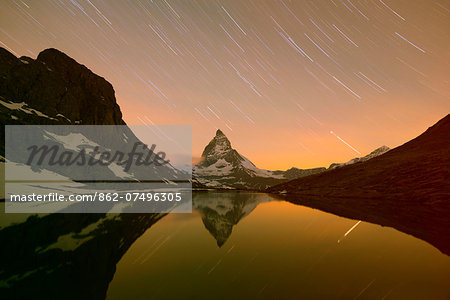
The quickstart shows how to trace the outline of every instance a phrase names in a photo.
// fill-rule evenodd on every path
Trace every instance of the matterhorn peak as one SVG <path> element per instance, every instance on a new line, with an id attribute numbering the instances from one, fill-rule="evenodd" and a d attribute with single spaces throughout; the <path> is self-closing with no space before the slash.
<path id="1" fill-rule="evenodd" d="M 219 129 L 217 129 L 216 133 L 216 137 L 219 136 L 225 136 L 225 134 Z"/>
<path id="2" fill-rule="evenodd" d="M 213 141 L 217 144 L 225 144 L 226 148 L 231 148 L 231 144 L 230 142 L 223 132 L 219 129 L 217 129 L 216 134 L 212 141 L 210 142 L 214 142 Z"/>
<path id="3" fill-rule="evenodd" d="M 258 168 L 248 159 L 239 153 L 237 150 L 233 149 L 231 143 L 221 130 L 217 129 L 216 134 L 204 149 L 201 161 L 193 167 L 193 174 L 200 183 L 208 187 L 248 189 L 264 189 L 272 185 L 303 176 L 317 173 L 325 170 L 325 168 L 305 169 L 301 169 L 293 168 L 287 171 L 271 171 Z M 231 231 L 232 224 L 230 227 L 220 225 L 223 227 L 220 235 L 215 234 L 218 246 L 221 246 L 226 240 Z"/>
<path id="4" fill-rule="evenodd" d="M 212 158 L 217 159 L 222 157 L 232 150 L 231 144 L 230 142 L 223 132 L 219 129 L 218 129 L 215 136 L 205 148 L 201 156 L 205 159 L 210 159 Z"/>

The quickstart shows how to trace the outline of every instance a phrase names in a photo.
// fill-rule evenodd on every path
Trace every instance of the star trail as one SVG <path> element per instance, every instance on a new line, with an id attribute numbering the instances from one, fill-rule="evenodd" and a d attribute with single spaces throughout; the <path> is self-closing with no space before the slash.
<path id="1" fill-rule="evenodd" d="M 397 146 L 416 136 L 450 111 L 449 69 L 450 1 L 388 0 L 339 1 L 273 0 L 219 1 L 167 0 L 157 1 L 53 0 L 25 1 L 3 1 L 0 13 L 0 45 L 18 56 L 36 57 L 43 49 L 54 47 L 64 52 L 112 83 L 127 124 L 193 124 L 193 152 L 197 157 L 218 128 L 222 129 L 236 148 L 262 168 L 279 169 L 324 166 L 336 161 L 345 161 L 360 153 L 365 154 L 382 145 Z"/>

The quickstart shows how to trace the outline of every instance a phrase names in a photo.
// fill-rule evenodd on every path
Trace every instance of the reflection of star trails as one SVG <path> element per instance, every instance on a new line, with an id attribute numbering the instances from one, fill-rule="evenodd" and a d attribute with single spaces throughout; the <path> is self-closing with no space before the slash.
<path id="1" fill-rule="evenodd" d="M 337 241 L 339 244 L 344 237 L 345 237 L 355 228 L 361 223 L 361 220 L 359 221 L 346 232 L 342 238 Z"/>
<path id="2" fill-rule="evenodd" d="M 352 150 L 361 155 L 361 153 L 349 144 L 346 142 L 332 131 L 329 132 L 332 134 L 346 145 L 352 149 Z"/>
<path id="3" fill-rule="evenodd" d="M 217 263 L 212 267 L 208 273 L 209 274 L 221 263 L 222 259 L 223 258 L 219 259 Z"/>

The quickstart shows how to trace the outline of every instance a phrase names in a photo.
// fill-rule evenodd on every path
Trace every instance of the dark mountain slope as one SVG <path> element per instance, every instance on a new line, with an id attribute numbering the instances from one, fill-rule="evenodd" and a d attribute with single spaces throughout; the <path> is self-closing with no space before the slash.
<path id="1" fill-rule="evenodd" d="M 450 114 L 441 120 L 418 137 L 382 155 L 366 161 L 338 168 L 322 173 L 298 179 L 269 188 L 268 192 L 284 195 L 289 201 L 317 208 L 347 217 L 364 220 L 393 227 L 421 238 L 430 242 L 446 253 L 450 253 Z"/>
<path id="2" fill-rule="evenodd" d="M 3 124 L 27 124 L 36 122 L 36 116 L 40 117 L 39 124 L 52 124 L 59 123 L 63 124 L 106 125 L 119 125 L 124 124 L 121 111 L 116 101 L 112 85 L 103 78 L 97 75 L 65 54 L 55 49 L 47 49 L 41 52 L 35 60 L 28 57 L 17 58 L 6 50 L 0 47 L 0 104 L 1 120 Z M 15 116 L 11 120 L 8 115 Z M 23 103 L 22 107 L 16 104 Z"/>

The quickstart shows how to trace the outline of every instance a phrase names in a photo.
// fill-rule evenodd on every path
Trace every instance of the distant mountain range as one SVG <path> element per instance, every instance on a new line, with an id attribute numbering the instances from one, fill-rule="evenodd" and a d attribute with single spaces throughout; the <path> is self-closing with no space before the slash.
<path id="1" fill-rule="evenodd" d="M 205 148 L 202 154 L 201 161 L 193 167 L 193 175 L 200 184 L 207 188 L 234 189 L 241 189 L 262 190 L 271 186 L 294 179 L 303 177 L 323 172 L 343 166 L 368 160 L 386 152 L 390 149 L 385 146 L 380 147 L 366 156 L 359 158 L 355 158 L 345 163 L 337 163 L 331 164 L 329 168 L 322 167 L 307 169 L 300 169 L 294 167 L 284 171 L 279 170 L 273 171 L 258 168 L 248 159 L 233 149 L 229 140 L 221 130 L 217 130 L 215 137 L 209 143 Z"/>

